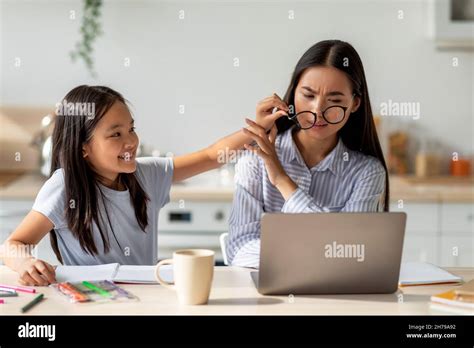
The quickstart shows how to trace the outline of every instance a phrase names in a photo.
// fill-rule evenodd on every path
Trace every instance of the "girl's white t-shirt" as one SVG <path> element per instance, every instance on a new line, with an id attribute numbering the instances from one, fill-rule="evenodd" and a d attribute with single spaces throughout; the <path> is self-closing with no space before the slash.
<path id="1" fill-rule="evenodd" d="M 136 159 L 137 167 L 135 174 L 142 188 L 150 199 L 147 204 L 148 224 L 144 232 L 139 226 L 130 197 L 129 191 L 117 191 L 98 184 L 105 197 L 105 205 L 99 200 L 99 209 L 106 222 L 100 224 L 109 242 L 109 251 L 105 254 L 102 238 L 95 222 L 92 231 L 98 254 L 92 255 L 82 249 L 79 242 L 68 228 L 65 213 L 66 209 L 74 209 L 74 202 L 66 202 L 64 175 L 63 169 L 56 170 L 50 178 L 45 182 L 37 196 L 32 209 L 44 215 L 53 223 L 62 259 L 65 265 L 93 265 L 109 263 L 117 263 L 131 265 L 153 265 L 157 263 L 158 257 L 158 218 L 160 208 L 169 202 L 169 195 L 173 174 L 173 158 L 144 157 Z M 106 208 L 111 224 L 110 229 L 104 208 Z"/>

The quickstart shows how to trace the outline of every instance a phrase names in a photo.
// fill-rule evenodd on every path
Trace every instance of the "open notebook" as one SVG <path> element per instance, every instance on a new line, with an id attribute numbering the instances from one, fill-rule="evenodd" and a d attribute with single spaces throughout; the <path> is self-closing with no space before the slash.
<path id="1" fill-rule="evenodd" d="M 432 264 L 423 262 L 405 262 L 401 264 L 399 283 L 400 286 L 420 285 L 424 285 L 446 283 L 457 283 L 462 282 L 462 278 L 454 275 Z"/>
<path id="2" fill-rule="evenodd" d="M 110 264 L 88 266 L 58 266 L 56 269 L 56 281 L 61 282 L 93 281 L 110 280 L 115 282 L 130 283 L 156 284 L 155 273 L 156 266 L 147 266 L 121 265 L 117 263 L 112 263 Z M 166 282 L 173 282 L 173 273 L 171 265 L 165 265 L 160 268 L 160 275 Z"/>

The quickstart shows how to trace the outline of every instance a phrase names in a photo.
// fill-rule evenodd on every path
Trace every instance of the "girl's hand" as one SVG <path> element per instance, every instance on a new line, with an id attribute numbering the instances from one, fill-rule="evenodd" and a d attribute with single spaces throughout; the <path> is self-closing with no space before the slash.
<path id="1" fill-rule="evenodd" d="M 32 258 L 28 258 L 22 263 L 18 269 L 19 277 L 19 283 L 23 285 L 30 286 L 46 286 L 51 283 L 56 283 L 55 274 L 55 270 L 53 266 L 46 262 L 38 259 Z"/>
<path id="2" fill-rule="evenodd" d="M 286 104 L 276 93 L 269 97 L 264 99 L 257 104 L 256 111 L 256 122 L 259 126 L 263 127 L 266 132 L 271 129 L 275 123 L 276 120 L 281 117 L 288 114 L 289 110 L 288 106 Z M 279 109 L 274 112 L 275 108 Z"/>
<path id="3" fill-rule="evenodd" d="M 273 125 L 269 134 L 267 135 L 265 129 L 247 118 L 246 121 L 249 126 L 248 128 L 243 128 L 243 132 L 251 137 L 259 146 L 255 146 L 245 145 L 245 148 L 250 151 L 254 151 L 264 160 L 268 176 L 271 183 L 281 191 L 280 187 L 290 182 L 296 187 L 296 186 L 289 177 L 282 166 L 275 149 L 275 141 L 277 133 L 276 125 Z"/>

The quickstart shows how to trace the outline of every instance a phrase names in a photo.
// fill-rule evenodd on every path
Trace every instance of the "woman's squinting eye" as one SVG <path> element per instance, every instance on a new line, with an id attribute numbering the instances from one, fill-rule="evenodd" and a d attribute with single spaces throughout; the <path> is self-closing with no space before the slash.
<path id="1" fill-rule="evenodd" d="M 135 126 L 131 128 L 130 131 L 131 132 L 135 132 L 136 128 Z"/>
<path id="2" fill-rule="evenodd" d="M 314 99 L 314 95 L 312 94 L 310 94 L 302 92 L 303 97 L 307 99 L 312 99 L 310 100 Z M 328 102 L 333 103 L 340 103 L 343 101 L 340 99 L 327 99 Z"/>

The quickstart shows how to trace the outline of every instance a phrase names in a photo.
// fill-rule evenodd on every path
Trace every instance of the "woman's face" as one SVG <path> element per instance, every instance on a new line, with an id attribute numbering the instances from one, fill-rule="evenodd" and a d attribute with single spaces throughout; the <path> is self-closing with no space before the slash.
<path id="1" fill-rule="evenodd" d="M 334 136 L 346 123 L 351 113 L 356 111 L 360 104 L 360 98 L 353 95 L 351 83 L 345 73 L 333 67 L 323 66 L 309 68 L 304 71 L 299 81 L 295 90 L 295 112 L 298 113 L 302 111 L 311 111 L 317 114 L 316 124 L 311 129 L 302 130 L 306 136 L 320 140 L 327 139 Z M 322 114 L 328 107 L 336 105 L 348 107 L 345 113 L 343 121 L 337 124 L 330 124 L 323 119 Z"/>
<path id="2" fill-rule="evenodd" d="M 115 181 L 119 173 L 131 173 L 136 171 L 136 164 L 135 157 L 139 142 L 138 136 L 135 132 L 134 121 L 127 106 L 120 102 L 115 102 L 97 124 L 94 130 L 90 141 L 83 146 L 83 155 L 95 171 L 104 178 Z"/>

